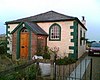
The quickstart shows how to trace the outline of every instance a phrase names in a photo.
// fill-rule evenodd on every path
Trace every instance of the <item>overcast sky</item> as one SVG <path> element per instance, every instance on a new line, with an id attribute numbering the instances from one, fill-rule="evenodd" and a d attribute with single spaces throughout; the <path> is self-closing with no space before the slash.
<path id="1" fill-rule="evenodd" d="M 99 41 L 100 39 L 100 0 L 0 0 L 0 34 L 5 33 L 6 30 L 5 27 L 4 23 L 7 21 L 10 21 L 15 20 L 21 18 L 32 16 L 40 13 L 46 12 L 52 10 L 57 12 L 62 13 L 66 15 L 77 17 L 81 20 L 81 16 L 85 16 L 86 22 L 86 26 L 88 30 L 87 33 L 87 38 L 90 40 L 95 40 Z"/>

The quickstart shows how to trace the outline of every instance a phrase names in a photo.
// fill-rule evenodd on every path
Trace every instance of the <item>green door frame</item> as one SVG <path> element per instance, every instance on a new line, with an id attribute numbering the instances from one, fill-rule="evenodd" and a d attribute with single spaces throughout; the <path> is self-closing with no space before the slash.
<path id="1" fill-rule="evenodd" d="M 22 28 L 23 28 L 23 24 L 26 25 L 24 27 L 28 29 L 29 31 L 29 41 L 28 54 L 28 58 L 30 61 L 31 57 L 31 30 L 27 24 L 23 23 L 18 24 L 21 26 L 18 28 L 17 35 L 17 48 L 16 55 L 16 59 L 20 59 L 20 33 Z"/>

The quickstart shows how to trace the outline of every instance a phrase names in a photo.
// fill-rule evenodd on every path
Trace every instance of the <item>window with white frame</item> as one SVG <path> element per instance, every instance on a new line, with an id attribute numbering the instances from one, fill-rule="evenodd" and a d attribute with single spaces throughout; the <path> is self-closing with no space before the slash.
<path id="1" fill-rule="evenodd" d="M 57 40 L 57 41 L 61 40 L 61 28 L 58 24 L 54 24 L 50 27 L 49 32 L 49 40 Z"/>

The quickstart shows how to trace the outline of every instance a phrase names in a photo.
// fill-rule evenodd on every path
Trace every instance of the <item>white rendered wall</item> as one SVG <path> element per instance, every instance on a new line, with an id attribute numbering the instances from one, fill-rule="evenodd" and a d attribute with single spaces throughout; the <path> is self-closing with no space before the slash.
<path id="1" fill-rule="evenodd" d="M 72 52 L 73 52 L 73 50 L 69 50 L 69 46 L 74 46 L 74 43 L 70 41 L 72 40 L 70 39 L 73 39 L 73 36 L 71 36 L 71 32 L 73 32 L 73 29 L 70 29 L 70 26 L 73 26 L 73 21 L 64 21 L 60 22 L 47 22 L 41 23 L 37 23 L 41 28 L 49 34 L 49 29 L 52 24 L 56 23 L 60 25 L 61 27 L 61 41 L 49 41 L 49 36 L 47 39 L 47 46 L 50 48 L 54 48 L 55 46 L 60 48 L 59 49 L 58 55 L 62 56 L 66 55 L 67 57 L 69 53 Z"/>

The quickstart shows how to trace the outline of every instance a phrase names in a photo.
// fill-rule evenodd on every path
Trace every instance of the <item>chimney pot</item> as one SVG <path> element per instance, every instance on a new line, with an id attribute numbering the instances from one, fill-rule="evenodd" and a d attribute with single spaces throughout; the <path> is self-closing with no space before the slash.
<path id="1" fill-rule="evenodd" d="M 85 20 L 85 18 L 86 17 L 82 16 L 82 20 Z"/>
<path id="2" fill-rule="evenodd" d="M 85 27 L 86 25 L 86 21 L 84 16 L 82 16 L 82 18 L 81 22 L 82 22 Z"/>

